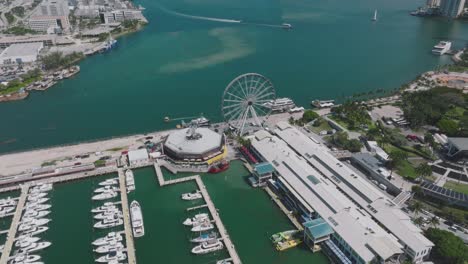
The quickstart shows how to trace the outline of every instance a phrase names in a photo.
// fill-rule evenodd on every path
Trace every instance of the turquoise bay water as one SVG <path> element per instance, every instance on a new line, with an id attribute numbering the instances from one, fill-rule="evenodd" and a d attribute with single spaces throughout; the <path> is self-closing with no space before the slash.
<path id="1" fill-rule="evenodd" d="M 425 1 L 407 1 L 361 0 L 353 1 L 321 0 L 239 0 L 235 1 L 219 0 L 137 0 L 146 8 L 145 14 L 151 23 L 142 31 L 119 39 L 119 47 L 110 53 L 91 57 L 81 63 L 81 73 L 74 78 L 63 82 L 43 93 L 33 93 L 27 100 L 0 104 L 2 119 L 0 126 L 0 153 L 168 128 L 175 125 L 162 123 L 163 116 L 182 117 L 203 113 L 210 119 L 220 120 L 220 102 L 223 89 L 237 75 L 247 72 L 258 72 L 270 78 L 275 85 L 278 95 L 291 97 L 298 103 L 306 107 L 313 98 L 337 98 L 358 92 L 381 88 L 393 89 L 412 79 L 417 75 L 438 65 L 449 63 L 449 57 L 433 57 L 429 52 L 435 43 L 443 39 L 452 40 L 456 49 L 468 41 L 468 26 L 466 22 L 412 17 L 407 14 Z M 246 23 L 228 23 L 184 16 L 179 14 L 241 20 Z M 279 25 L 284 22 L 291 23 L 295 28 L 289 31 L 259 24 Z M 379 10 L 379 22 L 370 22 L 375 8 Z"/>

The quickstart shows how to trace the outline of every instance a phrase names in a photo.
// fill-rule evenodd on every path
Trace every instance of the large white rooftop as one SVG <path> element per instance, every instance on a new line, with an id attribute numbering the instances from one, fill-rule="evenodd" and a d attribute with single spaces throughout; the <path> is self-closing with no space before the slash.
<path id="1" fill-rule="evenodd" d="M 20 57 L 28 56 L 32 56 L 36 57 L 43 46 L 43 42 L 38 42 L 34 43 L 29 43 L 13 44 L 6 48 L 0 55 L 1 58 Z"/>
<path id="2" fill-rule="evenodd" d="M 222 135 L 219 134 L 207 128 L 199 127 L 201 128 L 196 128 L 195 133 L 199 134 L 199 138 L 189 138 L 190 128 L 183 129 L 172 132 L 167 138 L 164 144 L 166 147 L 177 153 L 186 154 L 202 154 L 214 150 L 221 148 L 223 143 L 222 140 Z"/>
<path id="3" fill-rule="evenodd" d="M 422 235 L 422 231 L 412 223 L 409 217 L 401 211 L 399 207 L 386 197 L 381 191 L 361 177 L 356 173 L 332 155 L 327 147 L 311 139 L 292 126 L 285 122 L 280 122 L 274 132 L 298 153 L 325 176 L 363 208 L 400 240 L 414 251 L 419 252 L 433 246 L 432 242 Z"/>
<path id="4" fill-rule="evenodd" d="M 293 194 L 300 200 L 317 212 L 347 243 L 365 262 L 370 262 L 377 254 L 384 259 L 402 252 L 401 247 L 396 238 L 389 234 L 374 221 L 367 212 L 359 208 L 334 185 L 331 181 L 324 177 L 309 164 L 304 158 L 300 156 L 282 140 L 275 136 L 270 135 L 267 131 L 258 131 L 252 141 L 252 145 L 267 161 L 271 163 L 280 175 L 280 181 L 285 181 L 288 187 L 294 190 Z"/>

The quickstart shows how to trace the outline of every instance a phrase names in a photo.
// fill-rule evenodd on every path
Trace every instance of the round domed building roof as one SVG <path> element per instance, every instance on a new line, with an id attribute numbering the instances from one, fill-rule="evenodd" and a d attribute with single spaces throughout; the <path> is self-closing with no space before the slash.
<path id="1" fill-rule="evenodd" d="M 207 128 L 187 128 L 175 131 L 167 137 L 164 143 L 166 154 L 172 154 L 177 156 L 177 158 L 202 158 L 213 153 L 221 150 L 224 145 L 224 140 L 223 136 Z"/>

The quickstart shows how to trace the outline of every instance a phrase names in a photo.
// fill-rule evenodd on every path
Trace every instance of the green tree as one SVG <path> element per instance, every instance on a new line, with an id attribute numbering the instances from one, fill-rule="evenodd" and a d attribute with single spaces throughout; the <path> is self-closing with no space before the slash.
<path id="1" fill-rule="evenodd" d="M 413 211 L 415 214 L 416 215 L 417 215 L 422 211 L 423 207 L 422 203 L 418 201 L 417 201 L 413 203 L 411 207 L 412 207 Z"/>
<path id="2" fill-rule="evenodd" d="M 350 139 L 352 140 L 348 140 L 345 145 L 345 148 L 351 152 L 359 152 L 361 149 L 363 145 L 362 144 L 359 140 L 355 139 Z"/>
<path id="3" fill-rule="evenodd" d="M 389 155 L 390 160 L 387 164 L 391 171 L 390 174 L 390 178 L 392 174 L 394 170 L 394 169 L 401 165 L 403 162 L 407 160 L 408 156 L 409 155 L 405 152 L 400 150 L 394 150 L 390 152 Z"/>
<path id="4" fill-rule="evenodd" d="M 422 163 L 418 165 L 415 170 L 418 175 L 423 179 L 432 175 L 432 167 L 427 163 Z"/>
<path id="5" fill-rule="evenodd" d="M 440 224 L 439 218 L 437 216 L 433 216 L 430 220 L 431 225 L 435 228 Z"/>
<path id="6" fill-rule="evenodd" d="M 311 122 L 313 120 L 319 117 L 319 114 L 312 110 L 308 109 L 309 110 L 305 110 L 302 117 L 302 121 L 305 123 Z"/>
<path id="7" fill-rule="evenodd" d="M 458 134 L 459 130 L 460 129 L 458 124 L 456 121 L 449 119 L 444 118 L 437 122 L 437 126 L 441 131 L 445 133 L 449 136 L 454 136 Z"/>
<path id="8" fill-rule="evenodd" d="M 418 218 L 414 219 L 414 223 L 419 226 L 421 226 L 424 222 L 422 217 L 416 217 Z"/>
<path id="9" fill-rule="evenodd" d="M 430 228 L 426 230 L 425 234 L 429 240 L 431 240 L 435 245 L 431 252 L 431 256 L 435 261 L 437 263 L 441 263 L 462 264 L 468 261 L 468 249 L 463 240 L 458 237 L 451 232 L 434 228 Z"/>

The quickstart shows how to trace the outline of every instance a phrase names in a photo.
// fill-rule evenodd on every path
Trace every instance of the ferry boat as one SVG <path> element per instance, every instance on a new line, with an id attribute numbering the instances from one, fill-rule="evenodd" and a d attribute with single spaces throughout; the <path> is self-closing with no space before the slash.
<path id="1" fill-rule="evenodd" d="M 287 23 L 284 23 L 280 26 L 284 29 L 288 29 L 288 30 L 293 28 L 291 24 Z"/>
<path id="2" fill-rule="evenodd" d="M 195 243 L 201 243 L 205 242 L 209 240 L 216 239 L 218 238 L 218 234 L 216 232 L 212 232 L 210 233 L 202 234 L 199 236 L 190 240 L 190 242 Z"/>
<path id="3" fill-rule="evenodd" d="M 452 43 L 448 41 L 440 41 L 438 44 L 433 47 L 432 52 L 433 54 L 441 56 L 442 55 L 443 55 L 449 51 L 450 51 Z"/>
<path id="4" fill-rule="evenodd" d="M 312 106 L 313 106 L 317 108 L 328 108 L 334 106 L 334 100 L 314 100 L 311 102 Z"/>
<path id="5" fill-rule="evenodd" d="M 209 215 L 206 213 L 201 213 L 196 215 L 192 218 L 187 218 L 183 223 L 183 225 L 190 226 L 194 225 L 194 223 L 204 221 L 209 220 Z"/>
<path id="6" fill-rule="evenodd" d="M 132 224 L 134 237 L 140 237 L 144 235 L 145 234 L 144 227 L 143 218 L 140 204 L 136 201 L 132 201 L 130 205 L 130 213 Z"/>
<path id="7" fill-rule="evenodd" d="M 294 247 L 298 245 L 302 242 L 299 235 L 301 232 L 298 230 L 287 230 L 289 231 L 280 232 L 273 235 L 272 235 L 271 239 L 275 246 L 276 250 L 281 251 Z"/>
<path id="8" fill-rule="evenodd" d="M 228 169 L 230 164 L 226 161 L 225 160 L 220 163 L 219 163 L 212 165 L 208 171 L 209 173 L 213 173 L 213 174 L 222 172 Z"/>
<path id="9" fill-rule="evenodd" d="M 182 194 L 182 197 L 181 195 L 182 200 L 193 200 L 200 199 L 202 198 L 202 194 L 197 189 L 197 191 L 190 193 L 186 193 Z"/>
<path id="10" fill-rule="evenodd" d="M 191 230 L 193 232 L 200 232 L 210 230 L 214 228 L 213 224 L 212 224 L 208 222 L 203 222 L 202 224 L 194 226 Z"/>
<path id="11" fill-rule="evenodd" d="M 288 240 L 292 238 L 299 233 L 301 232 L 297 230 L 287 230 L 289 231 L 280 232 L 272 235 L 271 238 L 272 242 L 274 243 L 278 242 L 282 240 Z"/>
<path id="12" fill-rule="evenodd" d="M 283 112 L 295 107 L 295 104 L 293 100 L 289 98 L 277 98 L 279 99 L 272 100 L 267 102 L 263 104 L 263 106 L 270 109 L 275 112 Z"/>
<path id="13" fill-rule="evenodd" d="M 121 251 L 114 251 L 104 256 L 102 256 L 96 259 L 95 261 L 99 263 L 109 263 L 112 261 L 121 261 L 126 259 L 127 258 L 126 254 Z"/>
<path id="14" fill-rule="evenodd" d="M 106 236 L 99 238 L 92 242 L 93 245 L 96 246 L 101 246 L 110 243 L 110 241 L 114 241 L 118 242 L 122 241 L 122 237 L 119 233 L 113 232 L 111 232 L 106 235 Z"/>
<path id="15" fill-rule="evenodd" d="M 217 251 L 223 249 L 224 247 L 223 243 L 218 239 L 214 239 L 202 243 L 199 245 L 194 247 L 191 252 L 194 254 L 205 254 Z"/>

